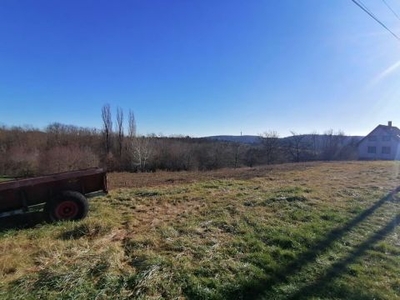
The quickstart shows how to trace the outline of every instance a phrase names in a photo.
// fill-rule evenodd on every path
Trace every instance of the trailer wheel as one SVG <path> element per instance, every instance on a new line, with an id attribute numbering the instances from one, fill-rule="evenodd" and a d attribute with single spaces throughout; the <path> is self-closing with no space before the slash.
<path id="1" fill-rule="evenodd" d="M 88 202 L 85 196 L 78 192 L 74 191 L 64 191 L 57 196 L 46 203 L 44 208 L 47 219 L 51 222 L 61 221 L 68 220 L 77 220 L 85 218 L 88 212 Z"/>

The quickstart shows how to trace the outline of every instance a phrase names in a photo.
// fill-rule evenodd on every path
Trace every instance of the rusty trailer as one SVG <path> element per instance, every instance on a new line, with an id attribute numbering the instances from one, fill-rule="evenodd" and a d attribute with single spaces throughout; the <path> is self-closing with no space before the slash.
<path id="1" fill-rule="evenodd" d="M 98 168 L 89 169 L 59 173 L 55 174 L 29 178 L 13 180 L 0 183 L 0 217 L 11 216 L 9 215 L 20 214 L 43 208 L 45 216 L 49 221 L 72 220 L 77 220 L 86 217 L 88 210 L 88 204 L 87 197 L 95 196 L 100 193 L 107 193 L 107 176 L 105 170 Z"/>

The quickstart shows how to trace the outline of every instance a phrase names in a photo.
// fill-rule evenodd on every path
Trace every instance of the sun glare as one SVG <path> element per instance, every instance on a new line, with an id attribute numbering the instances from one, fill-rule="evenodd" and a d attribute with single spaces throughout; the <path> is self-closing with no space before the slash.
<path id="1" fill-rule="evenodd" d="M 372 81 L 372 85 L 374 85 L 382 81 L 389 76 L 396 72 L 400 67 L 400 60 L 399 60 L 387 68 L 375 77 Z"/>

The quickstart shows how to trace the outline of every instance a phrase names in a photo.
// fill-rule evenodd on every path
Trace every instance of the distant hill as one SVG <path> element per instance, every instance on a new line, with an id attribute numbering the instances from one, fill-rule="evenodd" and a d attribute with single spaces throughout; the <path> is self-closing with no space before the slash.
<path id="1" fill-rule="evenodd" d="M 205 139 L 222 141 L 229 142 L 233 142 L 247 144 L 258 144 L 259 142 L 260 137 L 259 136 L 251 135 L 233 136 L 235 135 L 219 135 L 217 136 L 212 136 L 204 137 Z"/>
<path id="2" fill-rule="evenodd" d="M 254 135 L 244 135 L 240 136 L 230 135 L 218 135 L 216 136 L 212 136 L 204 137 L 204 139 L 215 140 L 220 141 L 240 143 L 247 144 L 260 144 L 260 136 Z M 303 143 L 314 142 L 320 144 L 325 142 L 330 136 L 323 134 L 314 135 L 310 134 L 306 134 L 304 135 L 284 137 L 278 139 L 283 143 L 290 143 L 296 139 L 301 137 Z M 355 143 L 361 140 L 364 136 L 343 136 L 342 144 L 346 144 Z M 337 137 L 336 135 L 333 136 Z"/>

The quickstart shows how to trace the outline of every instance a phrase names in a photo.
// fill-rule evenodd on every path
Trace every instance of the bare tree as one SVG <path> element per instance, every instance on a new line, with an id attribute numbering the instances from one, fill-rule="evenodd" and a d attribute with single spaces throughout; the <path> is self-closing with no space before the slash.
<path id="1" fill-rule="evenodd" d="M 132 145 L 131 150 L 132 148 L 133 164 L 134 168 L 139 170 L 143 172 L 144 170 L 145 172 L 150 157 L 152 154 L 152 148 L 150 142 L 151 139 L 148 137 L 141 136 L 143 137 L 136 137 L 131 141 Z"/>
<path id="2" fill-rule="evenodd" d="M 275 131 L 267 131 L 269 132 L 264 132 L 260 137 L 261 144 L 263 149 L 265 161 L 268 164 L 276 163 L 279 159 L 280 146 L 279 141 L 279 136 L 277 132 Z"/>
<path id="3" fill-rule="evenodd" d="M 321 152 L 320 140 L 318 132 L 315 131 L 310 134 L 311 138 L 311 157 L 309 157 L 313 160 L 315 160 L 319 157 L 319 153 Z"/>
<path id="4" fill-rule="evenodd" d="M 116 118 L 117 124 L 117 136 L 118 150 L 118 154 L 121 159 L 122 154 L 123 142 L 124 138 L 123 123 L 123 111 L 121 108 L 117 107 L 117 113 Z"/>
<path id="5" fill-rule="evenodd" d="M 107 155 L 111 150 L 112 140 L 112 122 L 111 109 L 109 104 L 105 104 L 102 108 L 103 131 L 104 137 L 104 141 L 105 151 Z"/>
<path id="6" fill-rule="evenodd" d="M 128 123 L 129 121 L 128 128 L 128 134 L 130 138 L 132 138 L 136 136 L 136 122 L 134 112 L 131 110 L 129 110 Z"/>
<path id="7" fill-rule="evenodd" d="M 307 147 L 305 143 L 305 135 L 299 134 L 293 131 L 291 131 L 292 137 L 289 138 L 289 142 L 287 146 L 288 153 L 289 153 L 291 157 L 294 162 L 300 162 L 302 157 L 303 153 Z"/>
<path id="8" fill-rule="evenodd" d="M 322 159 L 325 160 L 333 160 L 338 159 L 339 154 L 341 150 L 344 145 L 345 135 L 343 131 L 341 131 L 335 132 L 331 129 L 325 132 L 323 136 L 324 140 L 323 139 L 322 154 Z"/>
<path id="9" fill-rule="evenodd" d="M 39 151 L 35 149 L 30 149 L 26 147 L 20 146 L 15 146 L 8 150 L 7 157 L 9 169 L 8 171 L 9 175 L 20 177 L 25 177 L 32 176 L 36 173 L 38 161 Z"/>
<path id="10" fill-rule="evenodd" d="M 71 145 L 69 146 L 56 146 L 48 150 L 41 153 L 39 159 L 39 168 L 41 174 L 47 174 L 59 172 L 75 170 L 92 167 L 96 167 L 100 164 L 97 156 L 89 147 L 81 148 L 76 145 Z"/>
<path id="11" fill-rule="evenodd" d="M 239 160 L 240 152 L 241 148 L 242 148 L 240 143 L 236 143 L 235 147 L 234 148 L 234 168 L 236 169 L 239 165 Z"/>
<path id="12" fill-rule="evenodd" d="M 47 145 L 49 148 L 57 146 L 60 146 L 62 142 L 61 139 L 62 134 L 63 136 L 63 125 L 60 123 L 53 123 L 49 125 L 48 125 L 45 130 L 47 134 Z"/>
<path id="13" fill-rule="evenodd" d="M 252 167 L 258 163 L 261 150 L 257 148 L 253 146 L 254 147 L 249 147 L 245 153 L 244 158 L 244 162 L 246 166 Z"/>

